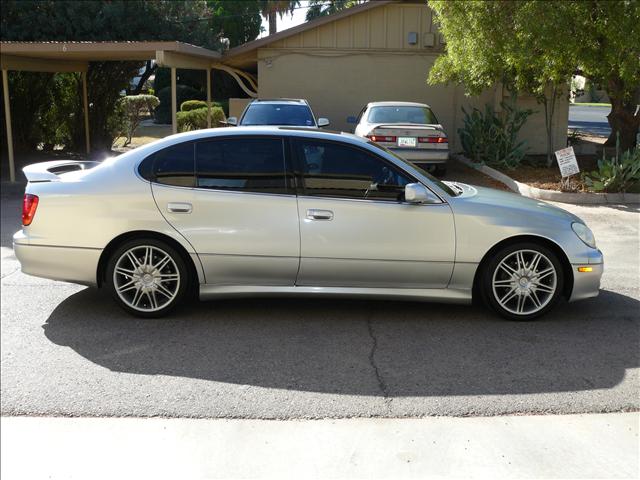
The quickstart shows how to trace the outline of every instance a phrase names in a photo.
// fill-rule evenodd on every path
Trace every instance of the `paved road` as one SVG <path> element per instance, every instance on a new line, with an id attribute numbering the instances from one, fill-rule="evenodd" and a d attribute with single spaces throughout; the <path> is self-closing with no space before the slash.
<path id="1" fill-rule="evenodd" d="M 607 117 L 611 110 L 611 106 L 582 106 L 578 104 L 569 106 L 569 117 L 568 128 L 572 130 L 578 130 L 582 132 L 597 136 L 609 136 L 611 129 L 608 122 Z"/>
<path id="2" fill-rule="evenodd" d="M 432 304 L 379 301 L 261 299 L 212 302 L 187 306 L 169 320 L 139 320 L 122 313 L 101 291 L 22 275 L 11 250 L 10 235 L 19 225 L 19 199 L 2 199 L 1 410 L 3 415 L 141 416 L 255 418 L 393 417 L 435 415 L 494 415 L 510 413 L 558 413 L 619 411 L 640 408 L 639 342 L 640 338 L 639 210 L 622 207 L 567 207 L 592 225 L 607 261 L 600 298 L 561 307 L 538 323 L 507 323 L 478 308 Z"/>

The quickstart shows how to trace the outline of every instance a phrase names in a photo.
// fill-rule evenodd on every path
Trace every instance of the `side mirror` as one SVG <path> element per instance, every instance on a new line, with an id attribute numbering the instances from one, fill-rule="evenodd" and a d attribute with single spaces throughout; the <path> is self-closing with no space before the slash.
<path id="1" fill-rule="evenodd" d="M 431 196 L 426 188 L 422 184 L 416 183 L 412 183 L 405 186 L 405 201 L 411 203 L 419 204 L 428 202 L 431 200 Z"/>
<path id="2" fill-rule="evenodd" d="M 357 118 L 354 116 L 348 116 L 346 120 L 347 123 L 350 124 L 356 124 L 357 122 Z"/>
<path id="3" fill-rule="evenodd" d="M 237 118 L 238 117 L 229 117 L 226 122 L 227 125 L 232 126 L 237 126 L 238 121 Z"/>
<path id="4" fill-rule="evenodd" d="M 328 119 L 326 118 L 318 118 L 317 123 L 318 127 L 325 127 L 330 125 L 330 123 Z"/>

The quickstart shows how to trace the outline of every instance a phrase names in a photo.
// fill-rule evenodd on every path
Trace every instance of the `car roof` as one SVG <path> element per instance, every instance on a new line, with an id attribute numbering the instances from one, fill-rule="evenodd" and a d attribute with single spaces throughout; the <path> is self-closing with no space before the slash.
<path id="1" fill-rule="evenodd" d="M 426 104 L 422 103 L 413 102 L 393 101 L 381 101 L 379 102 L 371 102 L 367 104 L 367 107 L 386 106 L 397 106 L 401 107 L 402 106 L 423 107 L 430 108 L 430 106 Z"/>
<path id="2" fill-rule="evenodd" d="M 237 127 L 229 127 L 206 129 L 191 131 L 168 136 L 152 144 L 157 145 L 158 149 L 182 142 L 226 136 L 248 136 L 252 135 L 269 136 L 300 136 L 328 140 L 346 141 L 350 143 L 359 144 L 365 144 L 370 140 L 350 133 L 319 129 L 311 127 L 283 126 L 241 126 Z"/>
<path id="3" fill-rule="evenodd" d="M 308 102 L 304 99 L 294 99 L 282 98 L 280 99 L 255 99 L 250 102 L 249 105 L 254 103 L 269 104 L 301 104 L 308 105 Z"/>

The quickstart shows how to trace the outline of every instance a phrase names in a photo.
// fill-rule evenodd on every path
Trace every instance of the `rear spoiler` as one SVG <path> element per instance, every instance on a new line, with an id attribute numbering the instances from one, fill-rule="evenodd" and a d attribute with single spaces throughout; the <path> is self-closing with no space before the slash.
<path id="1" fill-rule="evenodd" d="M 80 170 L 86 170 L 95 167 L 101 163 L 97 161 L 85 161 L 63 160 L 51 161 L 38 163 L 29 165 L 23 168 L 23 172 L 29 182 L 43 182 L 60 181 L 59 175 L 65 173 Z"/>
<path id="2" fill-rule="evenodd" d="M 378 128 L 393 129 L 430 129 L 436 131 L 444 131 L 440 127 L 432 125 L 414 124 L 409 123 L 403 124 L 397 123 L 399 124 L 373 124 L 371 127 L 371 131 Z"/>

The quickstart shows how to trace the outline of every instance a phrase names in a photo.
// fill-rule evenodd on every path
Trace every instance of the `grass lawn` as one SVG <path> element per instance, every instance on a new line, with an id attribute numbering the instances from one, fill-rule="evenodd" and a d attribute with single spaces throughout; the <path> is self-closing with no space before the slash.
<path id="1" fill-rule="evenodd" d="M 114 143 L 113 150 L 121 153 L 165 137 L 172 134 L 172 129 L 171 125 L 146 124 L 138 127 L 135 132 L 130 144 L 125 147 L 123 145 L 126 138 L 122 137 L 118 138 Z"/>

